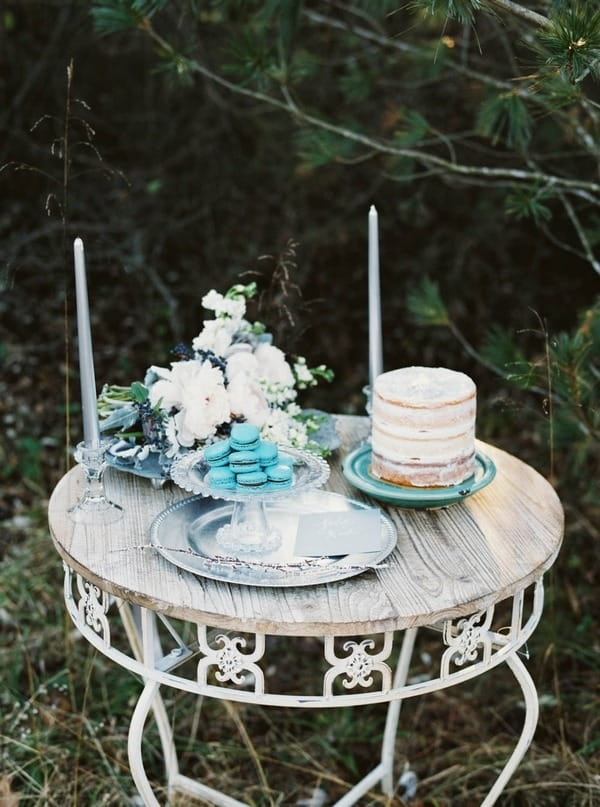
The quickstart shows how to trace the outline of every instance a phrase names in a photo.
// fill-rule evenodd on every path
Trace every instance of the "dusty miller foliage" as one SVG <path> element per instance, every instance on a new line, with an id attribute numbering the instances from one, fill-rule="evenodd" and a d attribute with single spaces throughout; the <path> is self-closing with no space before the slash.
<path id="1" fill-rule="evenodd" d="M 369 161 L 388 180 L 407 184 L 436 178 L 441 182 L 486 185 L 507 216 L 533 222 L 542 237 L 579 256 L 589 271 L 600 274 L 595 248 L 600 239 L 600 112 L 597 79 L 600 73 L 600 0 L 538 0 L 525 5 L 507 0 L 415 0 L 408 4 L 379 0 L 356 0 L 352 3 L 325 2 L 216 0 L 211 4 L 180 0 L 99 0 L 91 10 L 97 32 L 102 35 L 136 31 L 154 42 L 157 62 L 178 81 L 210 83 L 233 96 L 289 113 L 298 126 L 294 147 L 305 170 L 314 170 L 335 162 Z M 600 426 L 598 408 L 599 303 L 589 304 L 572 333 L 548 334 L 539 322 L 544 345 L 540 359 L 529 360 L 512 334 L 493 328 L 479 350 L 465 344 L 466 350 L 512 382 L 541 393 L 550 419 L 551 443 L 570 445 L 573 464 L 583 467 L 597 451 Z M 461 340 L 460 330 L 445 309 L 435 285 L 427 281 L 410 295 L 409 308 L 419 323 L 449 326 Z M 417 88 L 446 80 L 461 84 L 468 101 L 469 120 L 462 109 L 442 108 L 437 118 Z"/>

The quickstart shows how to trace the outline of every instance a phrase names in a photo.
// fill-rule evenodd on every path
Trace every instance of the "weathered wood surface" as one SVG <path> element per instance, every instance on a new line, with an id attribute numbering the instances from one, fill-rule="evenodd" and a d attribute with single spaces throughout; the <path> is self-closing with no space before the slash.
<path id="1" fill-rule="evenodd" d="M 488 487 L 448 509 L 425 511 L 401 509 L 372 500 L 348 484 L 340 469 L 344 454 L 368 435 L 368 419 L 338 415 L 335 422 L 343 444 L 330 460 L 331 475 L 325 489 L 380 506 L 398 526 L 398 544 L 388 559 L 388 568 L 367 571 L 355 577 L 326 585 L 286 588 L 262 588 L 224 583 L 202 578 L 173 566 L 148 544 L 148 528 L 154 518 L 167 506 L 190 495 L 170 483 L 157 492 L 146 479 L 108 469 L 105 479 L 107 495 L 125 508 L 125 517 L 116 524 L 99 528 L 74 524 L 65 512 L 81 495 L 84 483 L 78 466 L 62 477 L 51 498 L 49 508 L 50 529 L 58 552 L 71 567 L 110 593 L 169 615 L 222 628 L 282 635 L 350 635 L 434 624 L 441 620 L 467 615 L 508 597 L 538 577 L 551 566 L 559 550 L 563 532 L 563 511 L 554 490 L 540 474 L 513 456 L 484 443 L 479 446 L 497 465 L 497 476 Z"/>

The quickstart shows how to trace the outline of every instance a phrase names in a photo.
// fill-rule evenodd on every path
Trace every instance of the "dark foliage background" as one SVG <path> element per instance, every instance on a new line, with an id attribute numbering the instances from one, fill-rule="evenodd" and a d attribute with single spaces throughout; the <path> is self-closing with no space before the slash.
<path id="1" fill-rule="evenodd" d="M 332 367 L 337 379 L 302 400 L 330 411 L 362 413 L 367 369 L 367 211 L 372 202 L 379 208 L 386 367 L 438 363 L 468 372 L 479 384 L 479 437 L 499 443 L 550 474 L 545 397 L 525 390 L 496 375 L 464 347 L 482 345 L 492 325 L 507 329 L 533 363 L 545 359 L 541 321 L 550 333 L 573 330 L 598 293 L 598 274 L 582 254 L 563 247 L 577 242 L 573 222 L 555 200 L 548 201 L 552 221 L 507 215 L 507 185 L 469 180 L 380 152 L 321 138 L 301 118 L 220 85 L 183 66 L 179 74 L 144 28 L 99 36 L 86 1 L 7 2 L 0 10 L 0 289 L 0 363 L 1 552 L 27 545 L 27 525 L 43 523 L 46 499 L 80 433 L 71 250 L 74 236 L 81 236 L 86 245 L 97 380 L 125 384 L 142 377 L 147 366 L 167 362 L 172 344 L 195 337 L 202 319 L 201 298 L 212 287 L 222 290 L 241 277 L 258 277 L 266 293 L 261 316 L 278 326 L 278 344 Z M 444 71 L 443 37 L 468 54 L 468 66 L 509 80 L 533 67 L 533 55 L 498 17 L 478 17 L 476 32 L 462 23 L 383 3 L 356 3 L 352 18 L 368 16 L 381 36 L 420 45 L 419 60 L 349 36 L 340 47 L 337 29 L 304 21 L 301 34 L 307 77 L 296 89 L 305 106 L 379 139 L 417 137 L 409 109 L 425 111 L 434 154 L 456 149 L 457 159 L 513 167 L 528 148 L 484 135 L 476 123 L 486 92 L 473 79 Z M 542 635 L 541 655 L 570 631 L 570 643 L 554 665 L 543 663 L 540 686 L 553 692 L 552 716 L 542 723 L 540 753 L 557 754 L 564 768 L 581 748 L 585 782 L 597 778 L 598 721 L 598 499 L 588 493 L 599 468 L 597 442 L 574 478 L 561 475 L 561 465 L 572 467 L 568 444 L 557 457 L 554 478 L 567 508 L 569 533 L 553 593 L 561 623 Z M 248 63 L 247 25 L 256 32 L 261 3 L 168 3 L 154 21 L 167 41 L 240 83 L 262 92 L 264 79 Z M 545 170 L 596 180 L 599 167 L 541 111 L 532 118 L 534 147 L 545 154 Z M 443 327 L 418 327 L 407 307 L 407 297 L 427 276 L 437 284 L 463 342 Z M 296 244 L 294 325 L 278 318 L 280 295 L 268 293 L 277 256 Z M 347 21 L 351 7 L 337 2 L 306 2 L 307 11 Z M 592 246 L 600 237 L 600 218 L 588 210 L 585 226 Z M 12 697 L 28 697 L 25 672 L 13 680 Z M 0 633 L 8 648 L 17 640 L 10 619 Z M 571 804 L 593 804 L 599 793 L 590 790 Z M 597 100 L 597 87 L 589 76 L 585 85 L 592 103 Z M 268 40 L 274 20 L 265 17 L 262 31 Z M 17 612 L 17 594 L 2 607 Z M 559 794 L 543 804 L 567 804 Z M 538 11 L 561 4 L 539 2 Z"/>

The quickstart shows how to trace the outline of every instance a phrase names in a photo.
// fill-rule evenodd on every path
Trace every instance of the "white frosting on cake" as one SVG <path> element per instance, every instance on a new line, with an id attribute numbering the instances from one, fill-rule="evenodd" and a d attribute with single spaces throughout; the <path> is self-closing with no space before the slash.
<path id="1" fill-rule="evenodd" d="M 476 389 L 474 382 L 466 374 L 441 367 L 418 367 L 412 366 L 384 373 L 376 378 L 375 385 L 375 390 L 382 398 L 408 406 L 432 408 L 460 401 L 475 393 Z"/>
<path id="2" fill-rule="evenodd" d="M 425 486 L 442 486 L 460 483 L 473 473 L 475 449 L 476 386 L 466 374 L 439 367 L 407 367 L 382 374 L 375 380 L 372 404 L 372 473 L 382 479 L 402 485 Z"/>

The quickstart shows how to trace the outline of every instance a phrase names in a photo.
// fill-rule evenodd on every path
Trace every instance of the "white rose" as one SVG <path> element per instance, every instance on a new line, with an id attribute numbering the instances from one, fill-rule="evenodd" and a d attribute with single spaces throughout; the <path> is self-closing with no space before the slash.
<path id="1" fill-rule="evenodd" d="M 162 409 L 169 411 L 174 408 L 178 410 L 174 417 L 179 445 L 188 447 L 193 445 L 196 440 L 204 440 L 213 434 L 217 425 L 230 419 L 229 403 L 222 373 L 207 361 L 202 363 L 192 360 L 172 363 L 168 378 L 159 379 L 150 389 L 150 402 L 155 407 L 160 401 Z"/>
<path id="2" fill-rule="evenodd" d="M 269 414 L 269 407 L 264 394 L 257 381 L 245 372 L 238 372 L 229 382 L 227 390 L 228 392 L 230 409 L 233 416 L 242 416 L 249 422 L 260 428 L 264 425 Z"/>
<path id="3" fill-rule="evenodd" d="M 268 384 L 274 384 L 286 387 L 294 387 L 294 377 L 290 366 L 285 358 L 285 354 L 279 348 L 267 343 L 259 343 L 254 354 L 258 362 L 260 369 L 260 377 Z"/>

